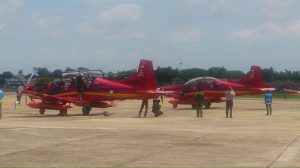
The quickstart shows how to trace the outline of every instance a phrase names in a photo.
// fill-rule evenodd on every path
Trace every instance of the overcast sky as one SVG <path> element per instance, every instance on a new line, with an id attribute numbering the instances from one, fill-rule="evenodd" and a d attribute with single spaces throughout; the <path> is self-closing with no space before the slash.
<path id="1" fill-rule="evenodd" d="M 228 69 L 236 69 L 246 71 L 254 64 L 259 65 L 265 68 L 272 67 L 276 70 L 300 70 L 300 1 L 296 0 L 0 0 L 0 57 L 1 62 L 0 71 L 9 70 L 15 73 L 21 69 L 27 73 L 31 72 L 32 67 L 45 67 L 50 70 L 63 69 L 68 66 L 74 68 L 82 66 L 106 71 L 113 71 L 136 68 L 140 59 L 144 58 L 153 60 L 155 66 L 166 66 L 179 67 L 179 62 L 182 62 L 182 68 L 208 68 L 214 66 L 223 66 Z"/>

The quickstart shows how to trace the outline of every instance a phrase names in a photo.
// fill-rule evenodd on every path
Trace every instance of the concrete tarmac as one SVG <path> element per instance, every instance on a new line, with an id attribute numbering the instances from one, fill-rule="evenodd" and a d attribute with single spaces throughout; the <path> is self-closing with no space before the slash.
<path id="1" fill-rule="evenodd" d="M 69 109 L 69 115 L 65 117 L 57 117 L 57 111 L 48 110 L 44 115 L 40 115 L 37 110 L 31 109 L 24 104 L 24 98 L 22 103 L 14 109 L 15 94 L 7 95 L 3 103 L 3 118 L 0 122 L 0 167 L 93 167 L 106 166 L 129 167 L 262 167 L 300 167 L 300 101 L 279 99 L 273 101 L 273 116 L 266 116 L 265 107 L 262 99 L 247 99 L 239 98 L 234 101 L 233 119 L 225 118 L 225 103 L 212 104 L 212 109 L 204 109 L 204 119 L 196 118 L 196 110 L 192 110 L 189 106 L 179 106 L 175 109 L 165 100 L 162 109 L 164 115 L 157 118 L 150 111 L 147 118 L 137 118 L 141 101 L 119 101 L 115 103 L 119 106 L 107 109 L 93 109 L 90 116 L 82 116 L 80 108 Z M 108 111 L 113 114 L 107 117 L 103 116 L 102 111 Z"/>

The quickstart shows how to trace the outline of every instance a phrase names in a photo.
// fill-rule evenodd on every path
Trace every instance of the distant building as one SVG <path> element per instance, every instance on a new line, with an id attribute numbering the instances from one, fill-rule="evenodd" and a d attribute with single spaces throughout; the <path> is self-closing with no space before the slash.
<path id="1" fill-rule="evenodd" d="M 22 84 L 26 83 L 26 79 L 24 75 L 17 74 L 19 75 L 15 75 L 11 78 L 5 78 L 5 82 L 3 87 L 6 88 L 16 88 L 20 86 L 20 84 Z"/>
<path id="2" fill-rule="evenodd" d="M 24 75 L 20 74 L 16 74 L 18 75 L 14 75 L 14 77 L 24 84 L 25 82 L 26 84 L 27 80 Z"/>
<path id="3" fill-rule="evenodd" d="M 21 82 L 16 78 L 5 78 L 5 81 L 4 88 L 17 88 L 20 84 Z"/>

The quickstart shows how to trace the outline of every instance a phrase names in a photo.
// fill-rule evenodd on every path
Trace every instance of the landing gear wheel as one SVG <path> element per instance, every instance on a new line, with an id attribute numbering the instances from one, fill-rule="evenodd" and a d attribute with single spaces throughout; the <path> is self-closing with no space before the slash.
<path id="1" fill-rule="evenodd" d="M 59 110 L 59 114 L 57 115 L 62 116 L 67 116 L 67 110 Z"/>
<path id="2" fill-rule="evenodd" d="M 204 102 L 204 105 L 206 109 L 209 109 L 211 106 L 211 102 Z"/>
<path id="3" fill-rule="evenodd" d="M 39 108 L 39 113 L 42 115 L 46 114 L 45 113 L 45 109 L 41 108 L 40 110 Z"/>
<path id="4" fill-rule="evenodd" d="M 90 112 L 92 108 L 90 105 L 84 105 L 82 109 L 83 116 L 84 115 L 89 115 Z"/>
<path id="5" fill-rule="evenodd" d="M 111 114 L 109 112 L 105 111 L 103 113 L 104 116 L 110 116 Z"/>
<path id="6" fill-rule="evenodd" d="M 173 104 L 173 108 L 177 108 L 177 104 Z"/>

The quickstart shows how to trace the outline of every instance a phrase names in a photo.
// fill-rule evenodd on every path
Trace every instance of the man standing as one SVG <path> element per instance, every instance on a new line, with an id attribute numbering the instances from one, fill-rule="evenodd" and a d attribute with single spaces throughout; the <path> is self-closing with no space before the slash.
<path id="1" fill-rule="evenodd" d="M 228 118 L 228 114 L 230 111 L 230 118 L 232 118 L 232 114 L 233 102 L 233 98 L 235 95 L 235 93 L 231 87 L 230 86 L 226 92 L 226 118 Z"/>
<path id="2" fill-rule="evenodd" d="M 21 99 L 24 89 L 23 85 L 22 84 L 21 82 L 20 85 L 17 89 L 16 91 L 17 97 L 16 104 L 20 104 L 21 103 Z"/>
<path id="3" fill-rule="evenodd" d="M 196 93 L 194 98 L 195 100 L 197 112 L 197 118 L 201 117 L 202 119 L 203 117 L 203 112 L 202 108 L 204 103 L 204 95 L 202 91 L 200 91 Z"/>
<path id="4" fill-rule="evenodd" d="M 141 117 L 142 112 L 145 107 L 145 110 L 144 117 L 148 116 L 147 115 L 148 110 L 148 106 L 149 102 L 148 104 L 148 99 L 143 99 L 142 102 L 139 112 L 139 113 L 138 117 Z"/>
<path id="5" fill-rule="evenodd" d="M 264 94 L 265 103 L 267 112 L 266 116 L 267 115 L 272 115 L 272 105 L 271 107 L 272 103 L 272 93 L 270 91 L 266 91 L 268 92 Z"/>
<path id="6" fill-rule="evenodd" d="M 161 109 L 160 100 L 156 98 L 157 99 L 153 99 L 152 113 L 153 112 L 155 116 L 156 117 L 157 117 L 163 114 L 163 112 L 159 110 Z"/>
<path id="7" fill-rule="evenodd" d="M 77 75 L 76 80 L 77 87 L 78 93 L 78 97 L 81 102 L 82 98 L 82 97 L 84 90 L 86 87 L 85 83 L 83 79 L 83 74 L 79 73 L 81 74 Z"/>

